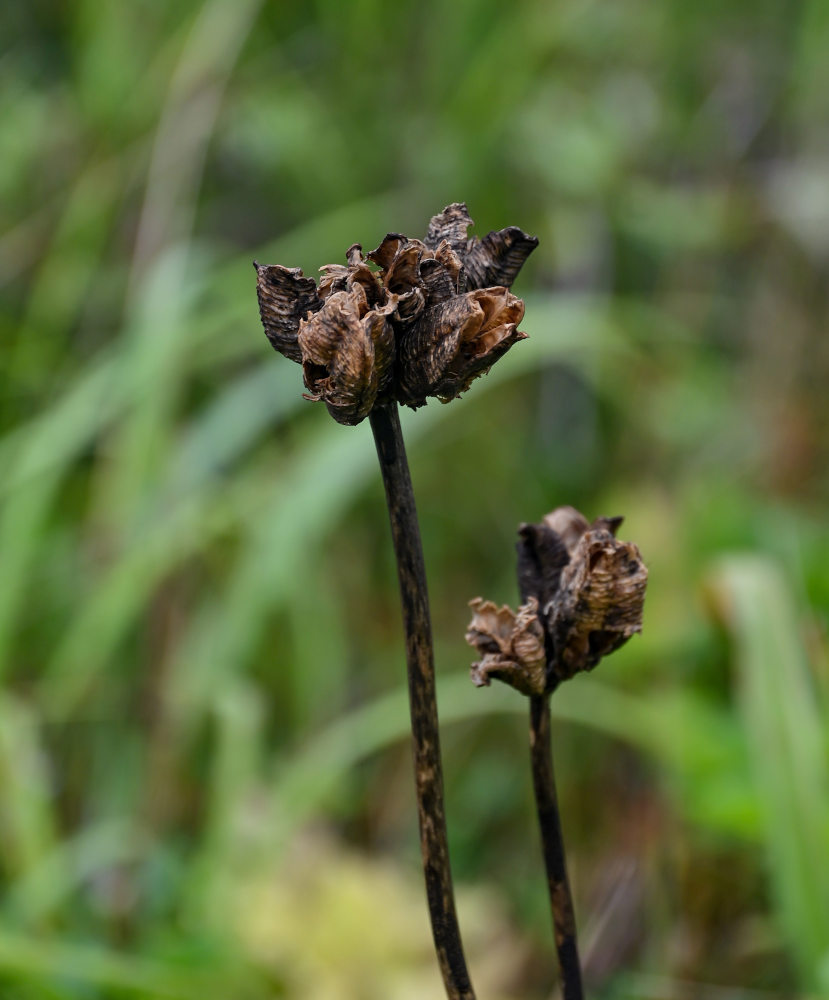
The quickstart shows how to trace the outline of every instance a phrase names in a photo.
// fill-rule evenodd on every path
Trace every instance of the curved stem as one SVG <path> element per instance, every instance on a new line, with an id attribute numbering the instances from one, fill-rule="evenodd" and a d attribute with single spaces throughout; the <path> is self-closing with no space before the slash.
<path id="1" fill-rule="evenodd" d="M 466 965 L 455 908 L 444 810 L 442 769 L 439 740 L 432 641 L 424 562 L 413 492 L 396 403 L 372 409 L 370 419 L 384 484 L 397 563 L 405 632 L 414 763 L 422 856 L 434 943 L 449 1000 L 475 1000 Z"/>
<path id="2" fill-rule="evenodd" d="M 575 918 L 572 897 L 567 875 L 564 847 L 554 776 L 551 741 L 549 694 L 530 698 L 530 740 L 532 775 L 553 919 L 555 942 L 561 974 L 563 1000 L 583 1000 L 584 994 L 581 979 L 581 971 L 577 946 Z"/>

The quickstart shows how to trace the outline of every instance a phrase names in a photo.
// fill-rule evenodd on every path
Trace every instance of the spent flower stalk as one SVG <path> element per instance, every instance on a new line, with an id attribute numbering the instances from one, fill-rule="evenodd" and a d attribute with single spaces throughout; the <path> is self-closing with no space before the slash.
<path id="1" fill-rule="evenodd" d="M 432 639 L 424 562 L 413 492 L 399 419 L 398 403 L 416 409 L 432 397 L 447 403 L 464 392 L 516 343 L 527 336 L 518 330 L 525 304 L 508 290 L 538 240 L 513 226 L 480 239 L 466 235 L 472 223 L 464 203 L 454 203 L 432 218 L 423 241 L 389 232 L 374 251 L 364 254 L 358 243 L 346 251 L 346 263 L 323 266 L 319 284 L 296 268 L 255 264 L 260 314 L 267 338 L 278 352 L 301 365 L 308 400 L 322 401 L 338 424 L 355 425 L 369 417 L 383 480 L 398 571 L 405 637 L 416 791 L 423 863 L 433 940 L 449 1000 L 474 1000 L 455 909 L 445 814 Z"/>

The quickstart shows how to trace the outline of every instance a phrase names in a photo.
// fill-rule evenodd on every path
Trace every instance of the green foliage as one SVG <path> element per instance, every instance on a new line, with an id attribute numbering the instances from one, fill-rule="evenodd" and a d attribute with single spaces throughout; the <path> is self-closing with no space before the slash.
<path id="1" fill-rule="evenodd" d="M 829 989 L 829 875 L 824 864 L 829 827 L 829 769 L 826 758 L 826 741 L 821 722 L 826 710 L 810 675 L 806 653 L 798 639 L 798 619 L 785 585 L 772 566 L 754 556 L 727 561 L 719 570 L 717 584 L 734 633 L 738 667 L 739 705 L 751 752 L 755 783 L 762 806 L 769 878 L 779 907 L 779 916 L 804 980 L 814 989 Z"/>
<path id="2" fill-rule="evenodd" d="M 0 37 L 11 40 L 0 63 L 0 471 L 0 996 L 13 998 L 226 997 L 414 998 L 438 993 L 419 881 L 396 583 L 369 429 L 335 427 L 321 407 L 302 401 L 300 369 L 269 351 L 257 318 L 251 258 L 314 269 L 393 230 L 417 233 L 446 202 L 465 198 L 481 233 L 515 222 L 543 241 L 514 289 L 527 300 L 524 341 L 462 400 L 404 415 L 430 573 L 446 756 L 449 821 L 475 980 L 483 997 L 548 996 L 548 920 L 530 803 L 522 703 L 508 691 L 475 691 L 466 679 L 466 600 L 478 594 L 514 602 L 513 530 L 563 502 L 597 515 L 622 513 L 651 570 L 644 634 L 554 699 L 555 745 L 581 923 L 596 996 L 706 996 L 704 985 L 827 996 L 826 772 L 829 737 L 826 338 L 829 202 L 826 195 L 826 6 L 760 3 L 432 2 L 104 4 L 86 0 L 58 11 L 38 2 L 0 12 Z M 390 914 L 386 929 L 371 917 L 377 898 Z"/>

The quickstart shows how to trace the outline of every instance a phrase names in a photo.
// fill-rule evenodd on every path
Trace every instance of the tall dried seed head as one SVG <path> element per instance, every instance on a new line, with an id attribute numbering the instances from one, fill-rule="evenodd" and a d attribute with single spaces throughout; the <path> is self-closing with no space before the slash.
<path id="1" fill-rule="evenodd" d="M 390 232 L 375 250 L 363 256 L 360 244 L 353 244 L 346 253 L 346 265 L 324 265 L 319 286 L 298 269 L 256 265 L 260 313 L 266 334 L 275 349 L 302 365 L 309 399 L 323 400 L 334 418 L 344 424 L 358 424 L 374 406 L 395 400 L 416 409 L 433 396 L 445 402 L 457 397 L 524 335 L 517 329 L 525 306 L 507 290 L 538 241 L 515 227 L 489 233 L 483 240 L 466 236 L 472 222 L 463 203 L 454 203 L 432 219 L 424 242 Z"/>

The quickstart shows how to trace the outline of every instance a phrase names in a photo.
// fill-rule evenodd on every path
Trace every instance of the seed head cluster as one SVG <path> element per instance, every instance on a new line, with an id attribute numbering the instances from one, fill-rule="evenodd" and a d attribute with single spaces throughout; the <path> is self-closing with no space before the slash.
<path id="1" fill-rule="evenodd" d="M 472 223 L 464 203 L 454 203 L 432 218 L 423 241 L 390 232 L 376 249 L 364 255 L 358 243 L 348 248 L 345 265 L 322 266 L 319 284 L 296 268 L 255 264 L 260 313 L 267 338 L 276 350 L 302 365 L 307 398 L 323 401 L 336 421 L 350 425 L 360 423 L 376 405 L 394 401 L 417 409 L 431 396 L 447 403 L 462 393 L 515 343 L 527 336 L 518 330 L 525 304 L 508 290 L 538 240 L 514 226 L 487 235 L 483 240 L 466 235 Z"/>

